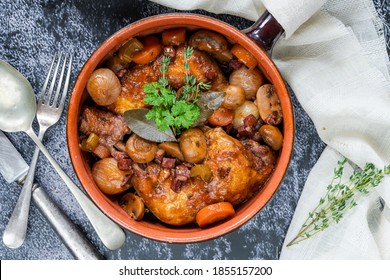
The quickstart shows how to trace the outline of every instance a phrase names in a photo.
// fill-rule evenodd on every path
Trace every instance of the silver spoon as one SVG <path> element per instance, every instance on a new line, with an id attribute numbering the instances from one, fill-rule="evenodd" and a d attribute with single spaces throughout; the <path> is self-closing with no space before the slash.
<path id="1" fill-rule="evenodd" d="M 16 132 L 23 131 L 31 138 L 46 157 L 69 188 L 84 211 L 103 243 L 108 249 L 113 250 L 119 249 L 125 241 L 126 236 L 124 232 L 120 227 L 101 212 L 95 205 L 74 183 L 53 158 L 38 138 L 32 128 L 32 123 L 35 117 L 37 107 L 34 92 L 30 84 L 25 77 L 10 65 L 0 59 L 0 129 L 7 132 Z"/>

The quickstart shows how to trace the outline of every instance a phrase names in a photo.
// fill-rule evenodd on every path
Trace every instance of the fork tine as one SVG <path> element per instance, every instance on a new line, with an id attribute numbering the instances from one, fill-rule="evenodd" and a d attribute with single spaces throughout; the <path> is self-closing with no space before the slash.
<path id="1" fill-rule="evenodd" d="M 68 63 L 68 69 L 67 74 L 65 80 L 65 82 L 62 95 L 59 106 L 59 109 L 62 110 L 64 106 L 66 95 L 67 97 L 67 93 L 69 85 L 71 70 L 72 64 L 72 60 L 73 58 L 71 54 L 69 54 Z"/>
<path id="2" fill-rule="evenodd" d="M 41 103 L 45 95 L 47 87 L 51 74 L 53 66 L 55 62 L 56 56 L 58 54 L 54 54 L 51 64 L 51 65 L 48 72 L 44 83 L 41 90 L 40 94 L 38 95 L 38 99 Z"/>
<path id="3" fill-rule="evenodd" d="M 57 102 L 60 92 L 63 79 L 66 65 L 67 56 L 65 53 L 64 59 L 62 63 L 63 64 L 62 67 L 61 72 L 57 86 L 56 94 L 55 95 L 52 103 L 54 107 L 57 107 Z M 53 77 L 53 79 L 56 79 L 58 77 Z"/>
<path id="4" fill-rule="evenodd" d="M 45 104 L 49 105 L 50 103 L 51 98 L 54 88 L 58 70 L 61 59 L 62 54 L 60 51 L 57 62 L 53 76 L 48 93 L 44 102 Z"/>

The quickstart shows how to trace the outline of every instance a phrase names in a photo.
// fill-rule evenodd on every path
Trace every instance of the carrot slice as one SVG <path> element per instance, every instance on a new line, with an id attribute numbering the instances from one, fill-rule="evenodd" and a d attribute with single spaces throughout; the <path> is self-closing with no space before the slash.
<path id="1" fill-rule="evenodd" d="M 234 215 L 235 211 L 232 204 L 229 202 L 220 202 L 218 203 L 212 204 L 207 206 L 203 208 L 197 213 L 196 217 L 196 221 L 200 227 L 204 227 L 205 226 L 222 220 Z"/>
<path id="2" fill-rule="evenodd" d="M 257 61 L 253 55 L 243 47 L 241 45 L 237 44 L 236 44 L 232 47 L 231 51 L 237 58 L 240 61 L 246 65 L 244 66 L 246 66 L 251 69 L 255 68 L 257 65 Z"/>
<path id="3" fill-rule="evenodd" d="M 163 45 L 169 45 L 178 46 L 185 43 L 186 33 L 186 29 L 184 28 L 175 28 L 173 29 L 169 29 L 162 32 L 162 39 Z"/>
<path id="4" fill-rule="evenodd" d="M 227 109 L 223 107 L 221 107 L 214 111 L 213 114 L 208 118 L 208 122 L 212 125 L 217 126 L 225 126 L 231 123 L 233 123 L 232 122 L 234 118 L 234 110 Z"/>
<path id="5" fill-rule="evenodd" d="M 144 46 L 142 50 L 134 52 L 131 57 L 132 57 L 132 61 L 138 64 L 146 64 L 150 62 L 156 58 L 162 51 L 162 45 L 161 40 L 154 36 L 148 36 L 141 38 L 142 45 Z"/>

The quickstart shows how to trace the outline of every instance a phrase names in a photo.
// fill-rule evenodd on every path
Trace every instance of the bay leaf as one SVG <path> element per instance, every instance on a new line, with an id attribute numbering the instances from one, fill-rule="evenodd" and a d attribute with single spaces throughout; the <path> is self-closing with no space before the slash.
<path id="1" fill-rule="evenodd" d="M 195 127 L 203 124 L 213 113 L 216 110 L 220 107 L 224 100 L 224 98 L 226 94 L 225 92 L 220 92 L 212 91 L 206 93 L 200 94 L 198 95 L 198 99 L 196 103 L 196 104 L 200 109 L 200 114 L 198 118 L 192 126 L 193 127 Z"/>
<path id="2" fill-rule="evenodd" d="M 147 120 L 146 115 L 149 110 L 145 108 L 140 108 L 138 109 L 133 109 L 129 110 L 124 113 L 124 118 L 129 128 L 140 137 L 150 141 L 157 142 L 176 142 L 177 140 L 174 135 L 171 129 L 164 131 L 159 130 L 156 124 L 153 120 Z"/>

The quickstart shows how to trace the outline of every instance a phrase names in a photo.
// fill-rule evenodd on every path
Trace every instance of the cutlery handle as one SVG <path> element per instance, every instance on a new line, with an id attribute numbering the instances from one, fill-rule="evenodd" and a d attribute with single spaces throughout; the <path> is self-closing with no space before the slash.
<path id="1" fill-rule="evenodd" d="M 88 218 L 103 243 L 108 249 L 113 250 L 119 249 L 125 241 L 126 236 L 123 230 L 115 223 L 99 210 L 95 204 L 80 190 L 58 164 L 43 145 L 35 134 L 32 129 L 26 131 L 26 132 L 39 148 L 49 161 L 63 180 L 78 202 Z"/>
<path id="2" fill-rule="evenodd" d="M 39 150 L 37 146 L 36 148 L 31 161 L 29 170 L 24 182 L 22 189 L 17 202 L 7 225 L 5 230 L 3 234 L 3 241 L 6 246 L 10 248 L 15 249 L 21 246 L 24 242 L 27 230 L 29 211 L 31 198 L 32 186 L 34 182 L 35 172 L 39 154 Z M 44 133 L 41 129 L 38 138 L 42 140 Z"/>
<path id="3" fill-rule="evenodd" d="M 33 185 L 32 199 L 34 203 L 49 222 L 72 254 L 76 259 L 83 260 L 100 260 L 104 258 L 92 245 L 85 237 L 83 233 L 78 228 L 63 212 L 52 200 L 44 190 L 36 184 Z"/>
<path id="4" fill-rule="evenodd" d="M 24 187 L 22 187 L 21 192 L 18 199 L 14 209 L 11 215 L 3 234 L 3 243 L 8 247 L 14 249 L 19 248 L 23 243 L 25 239 L 27 230 L 28 218 L 30 205 L 32 184 L 33 177 L 35 172 L 32 172 L 30 169 L 26 178 L 25 181 Z"/>

